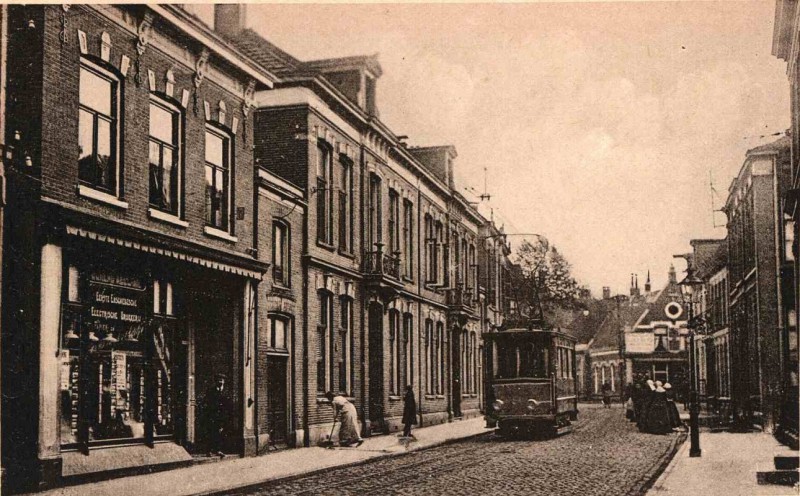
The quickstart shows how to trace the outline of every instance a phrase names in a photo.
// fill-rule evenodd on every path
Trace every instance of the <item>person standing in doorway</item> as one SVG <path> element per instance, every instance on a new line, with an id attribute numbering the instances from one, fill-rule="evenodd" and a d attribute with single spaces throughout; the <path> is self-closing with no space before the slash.
<path id="1" fill-rule="evenodd" d="M 611 386 L 609 382 L 605 382 L 602 386 L 601 391 L 602 389 L 602 401 L 605 408 L 611 408 L 611 402 L 612 390 Z"/>
<path id="2" fill-rule="evenodd" d="M 224 428 L 231 412 L 231 406 L 226 385 L 226 376 L 218 373 L 215 377 L 215 383 L 209 390 L 206 396 L 207 422 L 207 426 L 209 438 L 209 456 L 217 455 L 221 457 L 225 456 L 223 449 Z"/>
<path id="3" fill-rule="evenodd" d="M 404 425 L 403 436 L 407 438 L 411 436 L 412 425 L 417 425 L 416 403 L 413 388 L 411 385 L 407 385 L 404 397 L 404 407 L 402 421 Z"/>

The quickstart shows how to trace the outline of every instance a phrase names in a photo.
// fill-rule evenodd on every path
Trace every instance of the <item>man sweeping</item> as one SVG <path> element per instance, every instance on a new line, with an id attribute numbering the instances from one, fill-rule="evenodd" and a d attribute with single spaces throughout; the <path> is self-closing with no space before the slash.
<path id="1" fill-rule="evenodd" d="M 358 447 L 364 442 L 360 435 L 360 430 L 357 417 L 357 412 L 355 406 L 344 397 L 340 395 L 335 396 L 332 392 L 328 391 L 325 395 L 330 402 L 334 409 L 334 419 L 339 421 L 340 426 L 339 431 L 339 445 L 342 447 Z"/>

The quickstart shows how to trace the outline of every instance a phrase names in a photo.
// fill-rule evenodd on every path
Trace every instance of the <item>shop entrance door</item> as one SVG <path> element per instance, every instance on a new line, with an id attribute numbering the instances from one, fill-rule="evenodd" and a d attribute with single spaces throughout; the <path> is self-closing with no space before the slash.
<path id="1" fill-rule="evenodd" d="M 267 360 L 267 425 L 271 444 L 285 444 L 287 440 L 287 358 L 282 356 L 269 356 Z"/>
<path id="2" fill-rule="evenodd" d="M 225 299 L 206 293 L 192 295 L 194 301 L 187 307 L 193 322 L 194 365 L 196 410 L 195 436 L 197 447 L 202 453 L 209 450 L 217 421 L 222 430 L 222 450 L 228 452 L 235 451 L 234 441 L 237 422 L 237 413 L 233 407 L 236 397 L 233 363 L 233 304 Z M 218 373 L 226 377 L 222 395 L 224 408 L 220 409 L 220 402 L 216 401 L 215 386 Z"/>

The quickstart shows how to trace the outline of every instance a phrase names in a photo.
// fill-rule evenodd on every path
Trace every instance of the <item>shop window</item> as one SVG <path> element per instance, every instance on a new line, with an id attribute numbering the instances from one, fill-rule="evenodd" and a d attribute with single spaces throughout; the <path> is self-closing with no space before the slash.
<path id="1" fill-rule="evenodd" d="M 289 320 L 285 317 L 273 315 L 269 317 L 270 330 L 268 347 L 279 350 L 287 350 L 287 333 L 289 325 Z"/>
<path id="2" fill-rule="evenodd" d="M 83 59 L 80 66 L 79 113 L 78 125 L 79 129 L 79 178 L 82 183 L 99 190 L 118 196 L 119 171 L 118 166 L 119 107 L 120 89 L 119 80 L 110 72 Z"/>
<path id="3" fill-rule="evenodd" d="M 277 221 L 273 223 L 273 240 L 272 253 L 273 263 L 272 270 L 274 283 L 284 287 L 290 287 L 290 254 L 289 247 L 290 243 L 289 236 L 289 226 L 281 222 Z"/>
<path id="4" fill-rule="evenodd" d="M 232 159 L 231 152 L 231 139 L 228 134 L 215 127 L 207 126 L 205 134 L 205 171 L 206 193 L 206 223 L 211 227 L 225 231 L 229 231 L 231 192 L 231 175 L 230 171 Z"/>
<path id="5" fill-rule="evenodd" d="M 172 293 L 172 285 L 162 281 L 154 282 L 150 288 L 140 277 L 119 271 L 79 270 L 69 267 L 69 278 L 77 277 L 80 297 L 75 299 L 71 289 L 66 292 L 62 313 L 60 360 L 61 440 L 65 446 L 125 439 L 144 439 L 149 426 L 154 437 L 171 436 L 174 431 L 176 374 L 181 375 L 180 364 L 176 362 L 178 337 L 176 330 Z M 153 301 L 153 319 L 148 318 L 148 304 Z"/>
<path id="6" fill-rule="evenodd" d="M 180 169 L 180 165 L 182 161 L 180 144 L 182 119 L 180 110 L 175 106 L 152 95 L 150 103 L 149 116 L 149 202 L 152 207 L 176 216 L 180 216 L 180 196 L 182 175 Z"/>

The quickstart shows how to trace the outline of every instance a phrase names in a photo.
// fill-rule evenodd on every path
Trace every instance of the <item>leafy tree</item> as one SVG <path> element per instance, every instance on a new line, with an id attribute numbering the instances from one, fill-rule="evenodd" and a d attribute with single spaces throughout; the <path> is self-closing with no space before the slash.
<path id="1" fill-rule="evenodd" d="M 515 266 L 512 270 L 512 290 L 518 302 L 521 313 L 530 317 L 542 319 L 552 324 L 562 320 L 561 315 L 578 307 L 579 286 L 571 274 L 571 264 L 555 247 L 550 245 L 547 239 L 542 237 L 533 243 L 525 239 L 517 248 L 514 260 Z"/>

